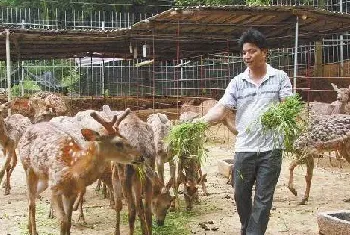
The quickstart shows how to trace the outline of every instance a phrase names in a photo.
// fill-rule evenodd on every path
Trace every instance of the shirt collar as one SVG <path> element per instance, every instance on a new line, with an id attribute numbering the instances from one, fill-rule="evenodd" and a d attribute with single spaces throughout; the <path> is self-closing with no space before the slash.
<path id="1" fill-rule="evenodd" d="M 276 69 L 275 69 L 271 66 L 268 64 L 267 65 L 267 72 L 265 76 L 265 78 L 269 78 L 269 77 L 277 75 L 276 74 Z M 243 79 L 249 79 L 249 68 L 246 68 L 244 72 L 242 73 L 244 74 Z M 265 80 L 267 79 L 263 79 Z"/>

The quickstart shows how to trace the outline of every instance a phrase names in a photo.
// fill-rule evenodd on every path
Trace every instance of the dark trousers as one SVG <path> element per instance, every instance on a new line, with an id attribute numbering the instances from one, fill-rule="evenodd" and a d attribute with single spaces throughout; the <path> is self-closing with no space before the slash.
<path id="1" fill-rule="evenodd" d="M 262 152 L 236 152 L 234 159 L 234 166 L 233 170 L 234 176 L 234 195 L 241 224 L 241 235 L 263 235 L 266 231 L 276 184 L 277 184 L 281 169 L 282 155 L 282 150 L 272 150 L 274 151 Z M 255 182 L 255 194 L 254 201 L 252 204 L 252 189 Z"/>

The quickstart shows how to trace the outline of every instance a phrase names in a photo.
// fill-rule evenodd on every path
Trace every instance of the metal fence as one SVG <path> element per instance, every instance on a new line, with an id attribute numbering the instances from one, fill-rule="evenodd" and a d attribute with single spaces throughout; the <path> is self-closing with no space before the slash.
<path id="1" fill-rule="evenodd" d="M 151 64 L 144 66 L 139 66 L 140 60 L 122 60 L 115 58 L 105 59 L 98 61 L 94 58 L 67 59 L 61 60 L 43 60 L 23 61 L 13 64 L 11 79 L 12 86 L 12 93 L 17 96 L 26 96 L 38 90 L 58 91 L 74 96 L 208 96 L 216 98 L 221 96 L 230 79 L 235 75 L 243 71 L 245 67 L 240 56 L 223 53 L 186 60 L 159 61 L 155 64 Z M 148 17 L 153 14 L 138 14 L 115 12 L 88 12 L 82 11 L 60 12 L 56 9 L 43 12 L 39 10 L 12 8 L 0 8 L 0 23 L 9 27 L 60 29 L 109 29 L 129 27 L 138 21 Z M 319 47 L 322 52 L 322 62 L 317 62 L 323 65 L 322 76 L 339 77 L 350 76 L 350 35 L 347 31 L 340 35 L 331 35 L 321 41 Z M 317 47 L 315 43 L 300 45 L 298 49 L 298 75 L 309 77 L 315 76 L 316 58 L 315 52 Z M 275 67 L 285 70 L 292 78 L 295 52 L 294 48 L 283 48 L 269 51 L 269 63 Z M 350 1 L 278 1 L 272 0 L 272 5 L 309 5 L 316 6 L 320 5 L 327 10 L 350 12 Z M 0 62 L 0 88 L 7 88 L 6 73 L 6 67 L 4 62 Z"/>

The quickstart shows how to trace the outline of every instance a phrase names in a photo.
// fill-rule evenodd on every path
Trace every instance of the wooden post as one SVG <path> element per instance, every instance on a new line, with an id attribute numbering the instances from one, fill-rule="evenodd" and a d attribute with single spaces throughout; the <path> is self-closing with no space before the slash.
<path id="1" fill-rule="evenodd" d="M 323 77 L 323 54 L 322 45 L 322 41 L 318 41 L 316 42 L 315 43 L 315 61 L 314 76 L 319 77 Z"/>

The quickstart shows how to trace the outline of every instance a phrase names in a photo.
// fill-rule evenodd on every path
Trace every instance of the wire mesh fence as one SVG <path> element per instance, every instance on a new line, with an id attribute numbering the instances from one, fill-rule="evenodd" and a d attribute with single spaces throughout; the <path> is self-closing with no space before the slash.
<path id="1" fill-rule="evenodd" d="M 220 97 L 232 77 L 245 69 L 241 56 L 227 53 L 221 53 L 207 56 L 201 56 L 187 60 L 157 61 L 153 64 L 140 66 L 142 59 L 126 60 L 115 58 L 87 58 L 52 60 L 19 61 L 13 64 L 11 78 L 12 94 L 16 96 L 27 96 L 39 90 L 59 92 L 73 96 L 169 96 Z M 94 12 L 73 10 L 69 11 L 61 11 L 54 9 L 41 10 L 28 8 L 0 8 L 0 23 L 8 27 L 59 29 L 98 29 L 105 30 L 130 27 L 135 23 L 152 15 L 154 13 L 140 14 L 110 11 L 100 11 Z M 347 31 L 341 35 L 331 35 L 317 43 L 312 43 L 298 46 L 297 57 L 298 75 L 309 77 L 315 76 L 342 77 L 350 76 L 350 46 L 350 35 Z M 287 72 L 293 78 L 295 48 L 283 48 L 281 49 L 270 50 L 269 57 L 270 64 Z M 301 1 L 272 0 L 271 5 L 305 5 L 318 6 L 328 10 L 335 11 L 350 12 L 350 1 Z M 5 62 L 0 62 L 0 88 L 7 89 L 6 68 Z"/>

